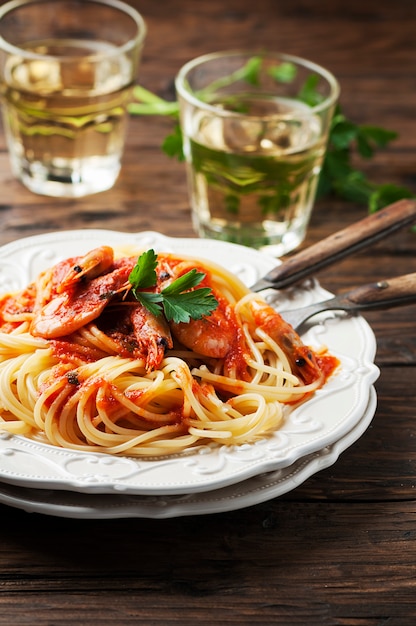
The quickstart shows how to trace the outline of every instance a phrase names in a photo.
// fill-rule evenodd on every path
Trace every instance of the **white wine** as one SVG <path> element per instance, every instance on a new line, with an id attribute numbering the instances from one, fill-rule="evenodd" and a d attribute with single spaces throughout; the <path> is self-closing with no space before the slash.
<path id="1" fill-rule="evenodd" d="M 244 117 L 211 114 L 205 110 L 195 115 L 189 136 L 184 140 L 188 164 L 188 174 L 196 229 L 201 236 L 225 240 L 258 248 L 273 248 L 273 252 L 280 255 L 297 246 L 302 241 L 312 208 L 325 149 L 320 118 L 306 105 L 298 100 L 246 97 L 237 96 L 227 103 L 221 102 L 210 103 L 228 110 L 238 102 L 238 112 L 244 112 Z"/>
<path id="2" fill-rule="evenodd" d="M 25 50 L 34 53 L 29 56 L 12 55 L 8 59 L 1 85 L 3 108 L 13 170 L 34 191 L 47 189 L 49 195 L 65 195 L 61 187 L 66 185 L 69 195 L 81 195 L 109 188 L 113 185 L 120 168 L 120 159 L 123 150 L 127 117 L 127 105 L 130 100 L 132 81 L 131 61 L 123 54 L 107 55 L 115 47 L 107 43 L 70 40 L 47 40 L 25 45 Z"/>

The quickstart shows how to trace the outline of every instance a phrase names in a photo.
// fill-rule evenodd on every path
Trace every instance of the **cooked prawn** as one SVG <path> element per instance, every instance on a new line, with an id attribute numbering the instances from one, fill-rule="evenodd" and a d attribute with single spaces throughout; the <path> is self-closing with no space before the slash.
<path id="1" fill-rule="evenodd" d="M 56 289 L 57 293 L 63 293 L 68 287 L 87 279 L 91 280 L 96 277 L 101 275 L 112 267 L 114 259 L 114 253 L 112 248 L 108 246 L 100 246 L 90 251 L 84 256 L 77 258 Z"/>
<path id="2" fill-rule="evenodd" d="M 307 384 L 323 379 L 323 374 L 317 363 L 316 359 L 312 351 L 309 347 L 304 345 L 301 339 L 292 326 L 285 321 L 279 313 L 265 302 L 259 299 L 250 299 L 248 303 L 256 329 L 257 334 L 264 333 L 277 343 L 281 348 L 285 354 L 291 366 L 293 372 L 306 384 Z"/>
<path id="3" fill-rule="evenodd" d="M 64 260 L 45 270 L 39 275 L 36 281 L 36 295 L 33 310 L 35 314 L 54 297 L 57 295 L 59 287 L 72 266 L 75 264 L 80 257 L 73 257 Z"/>
<path id="4" fill-rule="evenodd" d="M 167 348 L 172 348 L 173 342 L 169 327 L 165 319 L 161 316 L 157 318 L 135 300 L 131 301 L 117 302 L 117 298 L 126 297 L 130 290 L 129 275 L 135 263 L 135 258 L 127 258 L 114 261 L 112 248 L 102 246 L 81 257 L 74 258 L 57 264 L 42 276 L 40 293 L 31 324 L 31 333 L 35 336 L 52 339 L 68 336 L 101 316 L 109 304 L 118 303 L 117 311 L 110 309 L 102 324 L 109 326 L 107 331 L 120 347 L 120 352 L 144 359 L 147 372 L 159 367 Z"/>
<path id="5" fill-rule="evenodd" d="M 114 341 L 118 347 L 118 352 L 121 356 L 145 360 L 145 367 L 147 372 L 158 368 L 165 355 L 166 350 L 173 347 L 173 341 L 168 324 L 163 316 L 156 317 L 137 301 L 124 301 L 109 305 L 97 321 L 98 328 Z"/>
<path id="6" fill-rule="evenodd" d="M 138 302 L 133 308 L 130 316 L 136 340 L 142 353 L 146 354 L 146 370 L 150 371 L 158 368 L 165 355 L 165 351 L 173 347 L 173 342 L 168 323 L 162 315 L 157 317 L 150 312 Z"/>
<path id="7" fill-rule="evenodd" d="M 213 289 L 206 271 L 201 269 L 205 274 L 205 279 L 201 282 L 200 287 L 210 287 L 218 302 L 218 307 L 209 315 L 198 320 L 192 319 L 186 323 L 178 323 L 170 322 L 170 328 L 175 338 L 184 346 L 203 356 L 214 358 L 224 358 L 233 346 L 236 334 L 235 319 L 231 308 L 228 303 Z M 161 290 L 191 269 L 198 269 L 193 261 L 177 261 L 172 257 L 165 255 L 159 259 L 158 270 L 158 289 Z"/>
<path id="8" fill-rule="evenodd" d="M 204 356 L 215 358 L 224 358 L 232 348 L 236 334 L 236 327 L 230 317 L 226 315 L 224 311 L 218 307 L 215 311 L 199 320 L 190 320 L 189 323 L 170 323 L 171 330 L 178 341 L 186 347 Z"/>
<path id="9" fill-rule="evenodd" d="M 54 297 L 35 313 L 30 328 L 32 335 L 39 336 L 49 339 L 69 335 L 95 319 L 99 316 L 110 301 L 118 294 L 126 290 L 129 268 L 120 268 L 101 276 L 97 276 L 84 285 L 78 285 L 77 289 L 68 290 Z"/>

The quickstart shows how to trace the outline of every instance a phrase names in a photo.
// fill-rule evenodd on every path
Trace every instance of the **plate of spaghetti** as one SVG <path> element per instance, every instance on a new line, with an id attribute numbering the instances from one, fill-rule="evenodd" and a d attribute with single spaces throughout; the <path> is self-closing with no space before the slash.
<path id="1" fill-rule="evenodd" d="M 314 280 L 284 291 L 254 294 L 247 288 L 276 265 L 276 260 L 254 250 L 224 242 L 194 239 L 173 239 L 151 231 L 132 234 L 102 230 L 81 230 L 46 234 L 14 242 L 0 248 L 0 480 L 21 486 L 91 493 L 161 495 L 200 493 L 236 484 L 266 472 L 279 470 L 340 440 L 368 414 L 368 404 L 379 369 L 374 365 L 375 337 L 362 317 L 328 313 L 317 317 L 300 338 L 277 312 L 325 298 L 329 294 Z"/>
<path id="2" fill-rule="evenodd" d="M 249 479 L 221 488 L 208 491 L 174 495 L 152 495 L 94 494 L 60 490 L 32 489 L 0 482 L 0 503 L 30 512 L 46 514 L 60 517 L 85 519 L 144 518 L 163 519 L 193 515 L 203 515 L 237 510 L 265 502 L 278 497 L 298 487 L 311 476 L 334 464 L 342 452 L 360 438 L 371 423 L 375 409 L 376 395 L 372 389 L 369 404 L 362 418 L 352 430 L 332 444 L 319 451 L 301 458 L 288 467 L 271 472 L 261 473 Z"/>

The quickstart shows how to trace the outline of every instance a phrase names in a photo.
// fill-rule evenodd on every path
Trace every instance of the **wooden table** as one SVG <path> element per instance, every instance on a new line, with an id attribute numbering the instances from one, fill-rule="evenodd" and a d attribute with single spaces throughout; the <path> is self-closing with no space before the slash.
<path id="1" fill-rule="evenodd" d="M 177 624 L 281 624 L 363 626 L 408 626 L 416 619 L 416 305 L 396 310 L 365 315 L 376 333 L 378 348 L 376 362 L 382 372 L 377 382 L 378 406 L 373 422 L 359 441 L 343 453 L 335 465 L 317 474 L 287 495 L 243 510 L 210 515 L 159 520 L 145 519 L 82 520 L 51 517 L 0 505 L 0 624 L 160 625 Z M 129 0 L 144 14 L 149 30 L 140 73 L 141 83 L 165 97 L 173 92 L 173 76 L 184 62 L 202 53 L 233 47 L 276 49 L 308 57 L 328 67 L 341 81 L 343 110 L 357 123 L 376 124 L 398 131 L 400 138 L 373 160 L 359 164 L 374 181 L 406 185 L 416 191 L 416 3 L 412 0 L 280 0 L 165 0 Z M 11 177 L 3 134 L 0 138 L 0 244 L 48 231 L 78 228 L 105 228 L 130 232 L 155 230 L 171 236 L 193 236 L 183 165 L 164 157 L 159 146 L 171 123 L 166 120 L 133 118 L 131 122 L 122 174 L 113 190 L 81 200 L 55 200 L 33 195 Z M 336 292 L 367 281 L 416 271 L 416 234 L 406 229 L 372 248 L 320 273 L 319 278 L 324 287 Z M 366 207 L 326 197 L 317 204 L 305 246 L 366 215 Z"/>

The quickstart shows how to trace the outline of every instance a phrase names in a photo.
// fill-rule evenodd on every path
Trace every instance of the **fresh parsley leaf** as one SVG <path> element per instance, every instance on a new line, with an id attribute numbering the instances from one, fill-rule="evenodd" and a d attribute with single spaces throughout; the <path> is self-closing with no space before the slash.
<path id="1" fill-rule="evenodd" d="M 181 129 L 179 124 L 176 124 L 171 134 L 167 135 L 162 144 L 162 150 L 170 157 L 176 157 L 180 162 L 185 160 L 183 149 L 183 138 Z"/>
<path id="2" fill-rule="evenodd" d="M 363 204 L 368 204 L 369 198 L 375 187 L 369 183 L 367 179 L 363 173 L 357 170 L 351 169 L 347 176 L 338 178 L 334 183 L 334 191 L 341 197 L 352 202 Z"/>
<path id="3" fill-rule="evenodd" d="M 259 82 L 259 73 L 261 69 L 262 61 L 261 56 L 255 56 L 248 60 L 245 65 L 228 75 L 218 78 L 203 89 L 197 92 L 196 94 L 198 98 L 207 102 L 212 101 L 212 97 L 216 95 L 220 90 L 238 81 L 242 80 L 252 85 L 257 85 Z"/>
<path id="4" fill-rule="evenodd" d="M 188 323 L 191 319 L 198 320 L 207 315 L 217 308 L 218 304 L 210 288 L 202 288 L 191 291 L 172 295 L 165 294 L 163 290 L 163 306 L 165 315 L 167 320 L 177 323 L 183 322 Z"/>
<path id="5" fill-rule="evenodd" d="M 194 289 L 205 279 L 205 274 L 194 269 L 173 281 L 160 292 L 143 291 L 157 285 L 156 269 L 157 265 L 157 256 L 153 250 L 149 250 L 140 255 L 135 266 L 128 277 L 132 287 L 132 291 L 136 299 L 155 316 L 159 316 L 163 312 L 167 320 L 177 323 L 183 322 L 187 323 L 192 319 L 196 320 L 212 313 L 217 308 L 218 303 L 210 288 L 202 288 Z"/>
<path id="6" fill-rule="evenodd" d="M 392 203 L 393 203 L 401 199 L 415 197 L 407 188 L 390 184 L 383 184 L 373 191 L 369 199 L 369 209 L 370 213 L 373 213 Z"/>
<path id="7" fill-rule="evenodd" d="M 157 263 L 157 256 L 152 248 L 139 256 L 137 263 L 129 275 L 129 281 L 132 285 L 134 294 L 139 289 L 145 289 L 156 285 L 157 279 L 156 271 Z"/>
<path id="8" fill-rule="evenodd" d="M 255 56 L 250 59 L 245 65 L 242 70 L 239 78 L 254 86 L 259 85 L 259 75 L 261 68 L 262 62 L 262 58 L 259 56 Z"/>
<path id="9" fill-rule="evenodd" d="M 288 62 L 284 62 L 280 64 L 273 67 L 269 68 L 268 73 L 276 82 L 287 83 L 291 83 L 295 79 L 297 72 L 296 66 L 292 63 Z"/>
<path id="10" fill-rule="evenodd" d="M 391 141 L 397 138 L 397 133 L 376 127 L 368 126 L 362 126 L 357 127 L 357 134 L 356 138 L 357 142 L 357 148 L 360 155 L 365 158 L 371 158 L 374 154 L 376 147 L 384 147 Z"/>
<path id="11" fill-rule="evenodd" d="M 134 289 L 134 294 L 137 300 L 150 312 L 157 317 L 161 314 L 163 309 L 162 304 L 163 298 L 160 293 L 141 291 Z"/>
<path id="12" fill-rule="evenodd" d="M 210 288 L 203 288 L 195 289 L 201 282 L 205 278 L 205 274 L 193 269 L 188 272 L 174 281 L 162 290 L 164 312 L 168 321 L 181 322 L 189 322 L 191 318 L 197 320 L 210 313 L 219 305 Z"/>
<path id="13" fill-rule="evenodd" d="M 347 149 L 329 149 L 324 162 L 324 167 L 331 180 L 334 181 L 345 178 L 351 173 L 352 169 L 350 162 L 350 156 Z"/>
<path id="14" fill-rule="evenodd" d="M 200 284 L 201 281 L 205 278 L 205 274 L 196 270 L 197 269 L 193 269 L 188 272 L 175 280 L 162 290 L 162 294 L 167 296 L 180 294 L 182 292 L 193 288 Z"/>
<path id="15" fill-rule="evenodd" d="M 307 104 L 312 107 L 317 105 L 321 103 L 324 99 L 321 93 L 317 89 L 320 79 L 320 77 L 316 74 L 311 74 L 306 80 L 299 92 L 298 97 L 299 99 Z"/>
<path id="16" fill-rule="evenodd" d="M 340 150 L 348 149 L 352 142 L 356 139 L 358 131 L 357 125 L 356 125 L 348 120 L 340 113 L 335 116 L 332 123 L 329 142 L 335 149 Z"/>
<path id="17" fill-rule="evenodd" d="M 375 145 L 379 147 L 383 147 L 387 146 L 390 142 L 398 137 L 398 134 L 394 131 L 374 126 L 362 125 L 360 128 L 361 133 L 365 134 L 366 138 L 370 141 L 374 142 Z"/>

